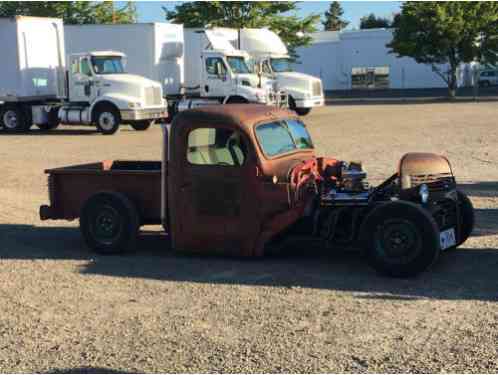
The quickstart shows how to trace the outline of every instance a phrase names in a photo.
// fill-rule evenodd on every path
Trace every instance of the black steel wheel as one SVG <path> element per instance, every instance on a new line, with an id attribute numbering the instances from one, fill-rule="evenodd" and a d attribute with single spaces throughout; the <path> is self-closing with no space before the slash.
<path id="1" fill-rule="evenodd" d="M 98 253 L 107 254 L 115 254 L 124 252 L 133 248 L 135 244 L 140 224 L 139 216 L 135 207 L 127 197 L 119 193 L 111 193 L 103 192 L 90 197 L 83 207 L 80 219 L 80 228 L 87 245 Z"/>
<path id="2" fill-rule="evenodd" d="M 460 221 L 461 225 L 457 243 L 456 245 L 447 250 L 452 250 L 463 244 L 467 240 L 471 234 L 474 228 L 475 222 L 475 216 L 474 209 L 472 203 L 468 197 L 461 191 L 457 191 L 459 209 L 460 217 Z"/>
<path id="3" fill-rule="evenodd" d="M 430 214 L 421 207 L 411 202 L 399 201 L 384 204 L 374 209 L 367 217 L 362 226 L 361 236 L 369 263 L 378 271 L 389 276 L 398 277 L 409 277 L 414 276 L 424 271 L 436 261 L 440 253 L 439 232 L 436 222 Z"/>

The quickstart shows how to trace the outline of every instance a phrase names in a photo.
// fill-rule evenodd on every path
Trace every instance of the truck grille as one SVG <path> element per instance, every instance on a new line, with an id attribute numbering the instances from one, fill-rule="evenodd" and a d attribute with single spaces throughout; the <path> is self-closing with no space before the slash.
<path id="1" fill-rule="evenodd" d="M 427 184 L 430 191 L 441 191 L 448 190 L 455 187 L 455 182 L 454 178 L 451 173 L 442 173 L 440 174 L 416 175 L 410 176 L 411 182 L 411 186 L 414 187 L 423 184 Z"/>
<path id="2" fill-rule="evenodd" d="M 145 104 L 146 106 L 150 106 L 161 105 L 161 91 L 159 87 L 147 87 L 145 90 Z"/>
<path id="3" fill-rule="evenodd" d="M 322 86 L 321 81 L 314 81 L 312 84 L 312 95 L 313 97 L 318 96 L 322 96 Z"/>

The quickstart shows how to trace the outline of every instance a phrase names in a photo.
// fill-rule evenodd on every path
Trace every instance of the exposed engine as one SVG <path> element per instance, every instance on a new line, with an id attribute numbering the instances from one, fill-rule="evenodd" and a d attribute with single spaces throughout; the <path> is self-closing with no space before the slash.
<path id="1" fill-rule="evenodd" d="M 340 167 L 336 169 L 335 175 L 330 178 L 324 180 L 321 196 L 321 205 L 328 205 L 332 204 L 337 205 L 355 205 L 363 203 L 367 204 L 370 191 L 369 185 L 366 179 L 367 175 L 365 171 L 363 170 L 361 162 L 352 162 L 348 163 L 344 162 L 340 162 Z"/>

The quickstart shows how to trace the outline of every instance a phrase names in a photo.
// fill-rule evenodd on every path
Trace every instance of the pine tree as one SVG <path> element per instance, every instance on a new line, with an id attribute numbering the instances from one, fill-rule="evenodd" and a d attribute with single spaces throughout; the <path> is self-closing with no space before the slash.
<path id="1" fill-rule="evenodd" d="M 322 23 L 326 31 L 338 31 L 345 28 L 350 23 L 341 18 L 344 12 L 339 2 L 334 0 L 329 6 L 329 10 L 325 12 L 325 19 Z"/>

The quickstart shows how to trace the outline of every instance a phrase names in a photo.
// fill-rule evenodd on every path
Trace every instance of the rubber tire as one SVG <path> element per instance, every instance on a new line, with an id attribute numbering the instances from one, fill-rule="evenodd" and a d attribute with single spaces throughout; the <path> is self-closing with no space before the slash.
<path id="1" fill-rule="evenodd" d="M 43 131 L 47 131 L 55 129 L 60 125 L 60 121 L 58 115 L 59 108 L 57 107 L 53 107 L 48 114 L 48 123 L 46 124 L 36 124 L 36 125 L 39 129 Z"/>
<path id="2" fill-rule="evenodd" d="M 0 120 L 1 126 L 5 132 L 10 133 L 22 133 L 26 132 L 30 129 L 31 125 L 29 122 L 30 117 L 28 113 L 22 107 L 18 106 L 4 106 L 0 111 Z M 15 128 L 10 128 L 6 126 L 3 119 L 4 114 L 9 111 L 14 111 L 16 115 L 17 119 L 17 123 Z"/>
<path id="3" fill-rule="evenodd" d="M 470 236 L 474 228 L 475 222 L 475 217 L 474 208 L 472 203 L 468 197 L 461 191 L 457 191 L 458 201 L 459 206 L 461 214 L 462 228 L 462 234 L 457 244 L 446 250 L 454 250 L 465 242 Z"/>
<path id="4" fill-rule="evenodd" d="M 309 114 L 311 110 L 311 108 L 295 108 L 295 112 L 300 116 L 305 116 Z"/>
<path id="5" fill-rule="evenodd" d="M 112 107 L 107 105 L 97 109 L 97 110 L 94 116 L 94 121 L 98 130 L 103 134 L 106 135 L 111 135 L 117 132 L 118 128 L 119 129 L 121 118 L 118 110 Z M 107 112 L 107 113 L 111 113 L 114 118 L 114 126 L 110 129 L 103 129 L 99 123 L 99 119 L 102 114 Z"/>
<path id="6" fill-rule="evenodd" d="M 390 202 L 377 207 L 366 217 L 361 229 L 361 238 L 362 244 L 366 251 L 366 256 L 370 265 L 379 272 L 390 277 L 411 277 L 415 276 L 429 268 L 432 264 L 436 262 L 440 254 L 439 231 L 438 227 L 433 217 L 423 208 L 411 202 L 403 201 Z M 398 219 L 412 223 L 418 232 L 421 241 L 420 248 L 420 253 L 415 258 L 404 264 L 394 264 L 387 261 L 379 251 L 375 239 L 383 223 L 393 219 Z"/>
<path id="7" fill-rule="evenodd" d="M 227 100 L 226 104 L 247 104 L 248 102 L 247 100 L 243 98 L 238 96 L 233 96 L 235 97 L 231 97 Z"/>
<path id="8" fill-rule="evenodd" d="M 87 245 L 96 252 L 105 255 L 119 254 L 131 250 L 135 247 L 140 227 L 140 220 L 139 215 L 135 206 L 125 195 L 115 192 L 101 192 L 90 197 L 83 206 L 80 217 L 80 229 Z M 97 238 L 92 233 L 92 224 L 103 205 L 112 207 L 119 215 L 121 226 L 117 236 L 111 243 L 104 243 Z"/>
<path id="9" fill-rule="evenodd" d="M 137 122 L 130 124 L 133 129 L 137 131 L 144 131 L 148 129 L 154 122 L 152 121 L 139 121 L 141 122 Z"/>

